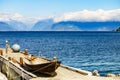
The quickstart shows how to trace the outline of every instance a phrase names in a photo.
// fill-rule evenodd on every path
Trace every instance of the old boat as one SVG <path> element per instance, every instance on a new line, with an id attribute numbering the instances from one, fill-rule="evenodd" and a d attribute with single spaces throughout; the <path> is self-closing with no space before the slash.
<path id="1" fill-rule="evenodd" d="M 27 70 L 33 73 L 40 73 L 44 74 L 51 75 L 51 76 L 55 74 L 55 70 L 59 67 L 61 62 L 59 60 L 58 62 L 55 56 L 53 59 L 54 60 L 48 60 L 45 58 L 33 56 L 29 57 L 28 57 L 24 59 L 24 63 L 23 67 Z"/>
<path id="2" fill-rule="evenodd" d="M 25 55 L 25 57 L 21 57 L 20 59 L 20 63 L 18 62 L 23 68 L 33 73 L 41 73 L 51 75 L 51 76 L 55 74 L 55 70 L 60 66 L 61 62 L 56 60 L 58 59 L 55 57 L 54 56 L 52 60 L 48 60 L 48 59 L 41 57 L 43 56 L 39 57 L 35 56 L 30 54 L 28 54 L 28 50 L 26 48 L 25 51 L 21 52 Z M 12 47 L 12 51 L 15 52 L 19 52 L 20 50 L 20 46 L 18 44 L 14 44 Z M 9 47 L 8 41 L 6 41 L 7 50 L 6 48 L 7 51 Z M 9 60 L 11 60 L 10 57 Z M 15 59 L 14 61 L 16 61 Z"/>

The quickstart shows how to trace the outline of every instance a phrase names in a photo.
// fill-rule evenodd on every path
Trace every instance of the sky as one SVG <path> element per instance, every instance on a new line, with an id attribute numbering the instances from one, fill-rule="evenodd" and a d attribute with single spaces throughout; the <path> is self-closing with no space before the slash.
<path id="1" fill-rule="evenodd" d="M 79 21 L 83 22 L 85 21 L 89 22 L 96 21 L 120 21 L 120 0 L 0 0 L 0 21 L 8 21 L 6 22 L 13 20 L 19 21 L 25 23 L 30 26 L 32 27 L 35 23 L 41 20 L 45 19 L 52 18 L 54 22 L 67 21 Z"/>
<path id="2" fill-rule="evenodd" d="M 27 17 L 38 17 L 42 18 L 54 16 L 58 16 L 64 14 L 64 13 L 73 12 L 85 10 L 96 10 L 100 9 L 107 10 L 119 9 L 120 7 L 120 0 L 0 0 L 0 13 L 12 13 L 10 14 L 18 13 Z"/>

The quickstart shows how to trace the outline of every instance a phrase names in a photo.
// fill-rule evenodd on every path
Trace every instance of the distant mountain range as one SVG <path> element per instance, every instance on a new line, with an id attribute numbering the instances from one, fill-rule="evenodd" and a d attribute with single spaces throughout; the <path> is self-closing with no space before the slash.
<path id="1" fill-rule="evenodd" d="M 72 21 L 68 21 L 54 22 L 54 20 L 52 19 L 44 19 L 46 20 L 41 20 L 35 23 L 33 27 L 30 29 L 29 30 L 29 26 L 26 25 L 28 24 L 18 21 L 12 20 L 5 22 L 6 21 L 1 21 L 0 24 L 0 31 L 111 31 L 117 29 L 119 26 L 120 28 L 120 22 L 115 21 L 99 22 L 84 22 Z"/>
<path id="2" fill-rule="evenodd" d="M 32 28 L 31 30 L 34 31 L 51 31 L 52 27 L 52 26 L 54 23 L 53 19 L 47 19 L 39 21 L 36 23 L 35 24 Z"/>
<path id="3" fill-rule="evenodd" d="M 86 31 L 107 31 L 116 29 L 119 25 L 120 27 L 120 22 L 81 22 L 69 21 L 65 21 L 67 22 L 62 22 L 56 23 L 52 26 L 52 30 L 61 30 L 59 29 L 68 30 L 73 30 Z"/>
<path id="4" fill-rule="evenodd" d="M 27 29 L 27 27 L 25 23 L 19 21 L 13 20 L 11 20 L 7 22 L 14 30 L 19 31 L 26 31 Z"/>
<path id="5" fill-rule="evenodd" d="M 42 20 L 37 22 L 33 27 L 31 30 L 36 31 L 110 31 L 114 30 L 119 27 L 120 27 L 120 22 L 109 21 L 105 22 L 85 22 L 71 21 L 67 21 L 55 22 L 51 19 L 45 19 L 47 20 Z"/>
<path id="6" fill-rule="evenodd" d="M 13 31 L 16 30 L 12 28 L 9 24 L 4 22 L 0 22 L 0 31 Z"/>

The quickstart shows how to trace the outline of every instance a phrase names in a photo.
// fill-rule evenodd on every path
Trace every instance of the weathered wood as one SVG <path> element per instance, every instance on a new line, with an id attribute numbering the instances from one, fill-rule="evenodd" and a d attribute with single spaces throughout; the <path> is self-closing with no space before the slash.
<path id="1" fill-rule="evenodd" d="M 29 79 L 37 77 L 36 75 L 30 73 L 18 66 L 14 63 L 10 61 L 6 58 L 2 56 L 0 56 L 0 61 L 1 61 L 7 65 L 7 66 L 11 68 L 22 77 L 27 80 L 29 80 Z"/>
<path id="2" fill-rule="evenodd" d="M 3 50 L 0 49 L 0 55 L 3 55 Z"/>

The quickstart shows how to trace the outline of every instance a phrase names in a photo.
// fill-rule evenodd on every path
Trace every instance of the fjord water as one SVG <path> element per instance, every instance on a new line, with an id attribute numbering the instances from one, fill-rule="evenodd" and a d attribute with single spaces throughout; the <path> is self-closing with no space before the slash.
<path id="1" fill-rule="evenodd" d="M 120 73 L 120 33 L 116 32 L 0 32 L 0 47 L 4 48 L 5 46 L 5 41 L 8 40 L 10 44 L 11 45 L 12 45 L 16 43 L 20 45 L 21 46 L 21 50 L 23 50 L 28 47 L 29 53 L 39 56 L 41 55 L 46 57 L 52 59 L 53 56 L 57 56 L 58 60 L 59 60 L 63 63 L 62 64 L 77 68 L 78 68 L 91 71 L 96 70 L 94 69 L 98 70 L 101 75 L 103 75 L 109 73 L 116 73 L 114 74 Z"/>

